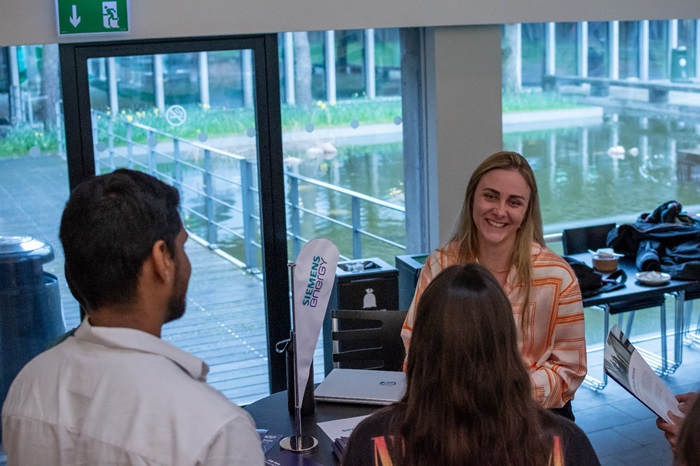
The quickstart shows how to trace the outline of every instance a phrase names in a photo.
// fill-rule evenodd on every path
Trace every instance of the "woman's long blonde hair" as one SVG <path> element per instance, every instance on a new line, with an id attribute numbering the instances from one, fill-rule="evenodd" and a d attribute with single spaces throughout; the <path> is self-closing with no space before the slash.
<path id="1" fill-rule="evenodd" d="M 473 172 L 468 183 L 462 208 L 451 242 L 459 246 L 458 259 L 460 264 L 472 263 L 478 258 L 479 250 L 478 236 L 473 217 L 473 207 L 476 188 L 481 179 L 486 173 L 497 169 L 517 171 L 525 180 L 530 190 L 530 197 L 526 213 L 522 223 L 516 234 L 516 239 L 510 262 L 516 266 L 518 280 L 523 284 L 524 292 L 524 298 L 522 303 L 521 328 L 524 332 L 526 328 L 524 324 L 529 317 L 529 300 L 532 277 L 531 250 L 532 241 L 545 246 L 538 191 L 534 173 L 526 159 L 516 152 L 502 151 L 493 154 L 486 158 Z"/>

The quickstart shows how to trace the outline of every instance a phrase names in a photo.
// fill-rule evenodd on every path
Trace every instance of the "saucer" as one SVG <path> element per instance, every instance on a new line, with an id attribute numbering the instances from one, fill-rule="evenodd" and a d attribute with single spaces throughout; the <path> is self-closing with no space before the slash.
<path id="1" fill-rule="evenodd" d="M 636 273 L 635 276 L 640 284 L 650 286 L 659 286 L 668 283 L 671 278 L 669 274 L 660 272 L 653 271 L 644 272 Z"/>

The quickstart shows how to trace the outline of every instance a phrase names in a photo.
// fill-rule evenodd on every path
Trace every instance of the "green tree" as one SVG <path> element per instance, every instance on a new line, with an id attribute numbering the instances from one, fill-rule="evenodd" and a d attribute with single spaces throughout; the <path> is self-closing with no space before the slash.
<path id="1" fill-rule="evenodd" d="M 295 95 L 297 105 L 305 107 L 309 106 L 313 103 L 312 92 L 312 69 L 310 48 L 308 36 L 308 32 L 293 32 L 294 46 L 294 56 L 295 60 L 294 64 L 295 72 Z"/>
<path id="2" fill-rule="evenodd" d="M 48 44 L 43 46 L 41 74 L 41 94 L 43 98 L 40 114 L 44 124 L 46 132 L 55 130 L 56 126 L 56 116 L 55 109 L 60 97 L 59 56 L 58 44 Z"/>
<path id="3" fill-rule="evenodd" d="M 519 29 L 517 24 L 504 24 L 503 29 L 504 33 L 502 43 L 502 68 L 503 78 L 502 87 L 504 94 L 519 94 L 522 90 L 522 83 L 519 77 L 519 71 L 517 56 L 519 36 Z"/>

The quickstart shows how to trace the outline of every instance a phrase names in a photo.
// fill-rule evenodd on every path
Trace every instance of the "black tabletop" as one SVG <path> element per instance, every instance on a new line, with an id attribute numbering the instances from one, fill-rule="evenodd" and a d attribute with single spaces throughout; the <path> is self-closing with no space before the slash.
<path id="1" fill-rule="evenodd" d="M 697 288 L 699 282 L 693 281 L 671 280 L 665 284 L 654 286 L 643 285 L 635 278 L 635 274 L 639 272 L 633 258 L 623 257 L 619 261 L 619 268 L 625 271 L 627 277 L 626 286 L 618 290 L 604 293 L 598 295 L 583 299 L 583 303 L 584 307 L 613 304 L 631 299 L 642 298 L 649 298 L 683 290 L 688 290 Z M 592 255 L 588 253 L 568 255 L 571 257 L 592 266 Z"/>
<path id="2" fill-rule="evenodd" d="M 320 464 L 331 466 L 340 464 L 332 452 L 332 441 L 316 423 L 371 414 L 380 407 L 375 406 L 355 404 L 329 403 L 316 401 L 314 413 L 302 417 L 302 434 L 314 436 L 319 441 L 319 449 L 314 453 L 307 456 Z M 280 434 L 284 437 L 292 435 L 294 431 L 294 416 L 289 414 L 287 400 L 287 391 L 282 391 L 252 403 L 245 408 L 255 420 L 257 429 L 266 429 L 269 434 Z M 265 456 L 269 457 L 275 455 L 281 450 L 277 442 Z"/>

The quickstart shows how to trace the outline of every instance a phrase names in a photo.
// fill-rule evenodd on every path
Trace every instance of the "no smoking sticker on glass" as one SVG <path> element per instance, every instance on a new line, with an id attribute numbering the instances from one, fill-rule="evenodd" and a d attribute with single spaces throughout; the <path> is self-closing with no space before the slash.
<path id="1" fill-rule="evenodd" d="M 187 113 L 183 106 L 177 105 L 172 105 L 167 109 L 165 113 L 165 117 L 168 123 L 172 126 L 181 126 L 186 121 Z"/>

